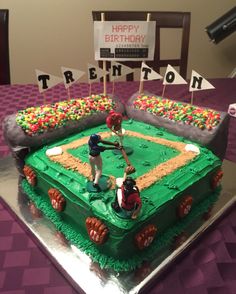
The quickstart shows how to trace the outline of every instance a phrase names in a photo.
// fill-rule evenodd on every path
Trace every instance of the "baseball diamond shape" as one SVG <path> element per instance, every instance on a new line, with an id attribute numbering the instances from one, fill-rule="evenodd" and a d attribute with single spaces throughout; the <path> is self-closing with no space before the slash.
<path id="1" fill-rule="evenodd" d="M 157 165 L 179 154 L 179 152 L 175 149 L 166 147 L 166 146 L 153 142 L 144 138 L 140 138 L 132 135 L 132 132 L 130 135 L 126 135 L 124 139 L 124 146 L 127 147 L 132 148 L 133 152 L 128 156 L 131 163 L 135 167 L 136 171 L 132 176 L 136 178 L 144 174 Z M 101 153 L 103 161 L 103 173 L 107 175 L 112 175 L 117 178 L 123 176 L 123 172 L 126 165 L 127 165 L 121 153 L 115 154 L 111 151 L 106 151 Z M 80 147 L 82 148 L 70 149 L 66 150 L 75 157 L 80 159 L 84 162 L 89 163 L 88 148 L 87 144 Z M 114 141 L 117 137 L 111 136 L 107 139 L 110 141 Z M 103 139 L 103 133 L 100 133 L 100 134 Z"/>
<path id="2" fill-rule="evenodd" d="M 190 160 L 196 156 L 197 154 L 193 152 L 186 152 L 185 147 L 187 143 L 171 141 L 167 139 L 146 135 L 134 131 L 126 130 L 126 136 L 133 138 L 138 138 L 145 146 L 145 142 L 150 145 L 156 144 L 158 150 L 158 146 L 165 146 L 165 156 L 163 158 L 160 163 L 155 162 L 155 158 L 151 161 L 152 168 L 144 166 L 144 172 L 141 174 L 134 175 L 138 186 L 140 190 L 148 188 L 157 181 L 186 164 Z M 64 152 L 60 155 L 50 157 L 53 161 L 58 163 L 68 169 L 71 169 L 77 171 L 85 177 L 89 179 L 91 175 L 90 172 L 90 166 L 87 159 L 88 153 L 86 152 L 89 135 L 75 140 L 67 144 L 59 145 Z M 112 174 L 104 168 L 104 172 L 109 175 L 114 187 L 115 183 L 115 177 L 122 177 L 125 164 L 122 169 L 118 169 L 118 174 Z M 111 132 L 100 132 L 102 139 L 106 140 L 111 137 Z M 139 161 L 145 162 L 145 151 Z M 107 161 L 112 160 L 108 155 Z M 150 157 L 146 161 L 150 163 Z M 131 162 L 135 167 L 135 162 Z"/>

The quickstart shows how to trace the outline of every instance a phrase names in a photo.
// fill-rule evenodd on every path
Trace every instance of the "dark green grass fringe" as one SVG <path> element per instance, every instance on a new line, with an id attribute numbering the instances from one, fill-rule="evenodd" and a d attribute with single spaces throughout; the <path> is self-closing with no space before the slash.
<path id="1" fill-rule="evenodd" d="M 183 232 L 185 228 L 189 226 L 193 220 L 201 215 L 211 207 L 218 198 L 220 192 L 220 188 L 218 188 L 209 196 L 193 209 L 190 214 L 160 235 L 156 237 L 155 241 L 153 242 L 151 246 L 130 258 L 125 260 L 119 260 L 112 257 L 101 254 L 95 244 L 88 239 L 85 239 L 80 233 L 76 231 L 69 225 L 63 222 L 60 216 L 52 207 L 50 202 L 36 194 L 36 193 L 26 180 L 22 180 L 22 186 L 23 190 L 34 203 L 55 226 L 57 230 L 63 233 L 66 239 L 70 241 L 74 245 L 90 256 L 93 261 L 99 263 L 101 268 L 110 268 L 117 272 L 131 271 L 141 265 L 144 260 L 153 260 L 154 253 L 163 248 L 171 245 L 175 236 L 177 236 Z"/>

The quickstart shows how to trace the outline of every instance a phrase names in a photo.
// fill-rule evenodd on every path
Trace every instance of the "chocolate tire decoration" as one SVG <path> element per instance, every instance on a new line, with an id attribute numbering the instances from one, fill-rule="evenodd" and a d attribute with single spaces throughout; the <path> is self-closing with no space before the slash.
<path id="1" fill-rule="evenodd" d="M 191 195 L 184 197 L 180 204 L 179 203 L 178 211 L 178 215 L 181 219 L 182 218 L 189 214 L 190 210 L 191 210 L 192 206 L 193 199 Z"/>
<path id="2" fill-rule="evenodd" d="M 54 188 L 50 188 L 48 191 L 49 199 L 50 197 L 52 207 L 56 210 L 56 211 L 61 212 L 65 209 L 66 202 L 64 198 L 61 193 L 61 192 Z"/>
<path id="3" fill-rule="evenodd" d="M 27 181 L 31 186 L 35 186 L 37 182 L 37 180 L 36 175 L 34 171 L 30 166 L 26 165 L 25 165 L 23 169 L 23 172 L 25 176 Z"/>
<path id="4" fill-rule="evenodd" d="M 97 244 L 104 244 L 107 239 L 109 231 L 107 227 L 102 223 L 102 221 L 94 217 L 88 217 L 86 220 L 86 226 L 87 230 L 90 240 Z"/>
<path id="5" fill-rule="evenodd" d="M 217 171 L 214 175 L 211 182 L 211 187 L 213 190 L 217 188 L 220 184 L 223 177 L 223 172 L 221 169 Z"/>
<path id="6" fill-rule="evenodd" d="M 135 238 L 135 242 L 138 248 L 141 250 L 150 246 L 154 239 L 156 234 L 157 230 L 156 226 L 152 224 L 150 224 L 142 229 L 138 234 L 136 234 Z"/>

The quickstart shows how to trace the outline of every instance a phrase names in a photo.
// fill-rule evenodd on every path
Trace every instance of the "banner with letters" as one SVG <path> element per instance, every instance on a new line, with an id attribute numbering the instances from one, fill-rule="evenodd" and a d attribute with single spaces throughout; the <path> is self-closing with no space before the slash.
<path id="1" fill-rule="evenodd" d="M 35 71 L 36 73 L 36 75 L 39 91 L 41 93 L 48 90 L 49 89 L 62 82 L 63 82 L 63 78 L 62 77 L 58 77 L 42 71 L 37 69 Z"/>
<path id="2" fill-rule="evenodd" d="M 182 76 L 180 76 L 180 75 L 172 66 L 168 64 L 165 74 L 163 82 L 163 85 L 176 84 L 187 84 L 187 81 L 184 80 Z"/>
<path id="3" fill-rule="evenodd" d="M 189 90 L 190 92 L 202 90 L 212 89 L 216 88 L 213 85 L 202 76 L 198 73 L 196 71 L 192 70 L 191 78 L 189 86 Z"/>
<path id="4" fill-rule="evenodd" d="M 119 78 L 134 72 L 134 69 L 131 68 L 123 64 L 113 61 L 111 62 L 110 77 L 110 81 L 113 81 Z"/>
<path id="5" fill-rule="evenodd" d="M 77 69 L 65 67 L 62 66 L 61 69 L 63 79 L 66 90 L 68 88 L 79 80 L 79 79 L 86 73 L 82 71 Z"/>
<path id="6" fill-rule="evenodd" d="M 141 72 L 140 81 L 155 80 L 163 79 L 163 77 L 158 73 L 151 68 L 143 62 L 142 63 L 141 68 Z"/>
<path id="7" fill-rule="evenodd" d="M 103 77 L 110 73 L 109 72 L 102 69 L 97 66 L 90 64 L 87 65 L 88 79 L 89 83 L 97 81 L 102 77 Z"/>

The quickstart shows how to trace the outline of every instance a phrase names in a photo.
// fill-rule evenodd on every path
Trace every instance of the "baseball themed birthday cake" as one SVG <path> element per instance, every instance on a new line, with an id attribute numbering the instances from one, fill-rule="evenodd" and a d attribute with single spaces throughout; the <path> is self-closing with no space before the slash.
<path id="1" fill-rule="evenodd" d="M 5 118 L 3 125 L 5 138 L 11 150 L 19 171 L 23 177 L 21 188 L 28 197 L 30 205 L 34 205 L 35 211 L 40 210 L 43 216 L 51 221 L 68 242 L 81 250 L 103 269 L 111 269 L 117 272 L 127 272 L 139 268 L 143 263 L 152 260 L 177 246 L 191 233 L 192 224 L 201 222 L 217 200 L 220 193 L 220 184 L 223 174 L 221 166 L 226 149 L 228 130 L 229 114 L 193 105 L 193 92 L 215 88 L 197 72 L 192 71 L 189 90 L 192 94 L 190 104 L 178 102 L 164 97 L 167 84 L 188 84 L 169 64 L 164 78 L 161 98 L 145 92 L 145 81 L 163 78 L 142 60 L 154 60 L 155 23 L 151 21 L 139 22 L 137 27 L 148 36 L 142 45 L 144 50 L 135 50 L 138 48 L 119 47 L 114 41 L 110 49 L 107 44 L 100 44 L 101 38 L 100 30 L 103 35 L 113 28 L 114 22 L 105 22 L 103 17 L 101 22 L 94 22 L 95 60 L 103 62 L 103 70 L 88 63 L 89 97 L 72 98 L 69 87 L 79 79 L 83 73 L 74 69 L 62 67 L 63 79 L 36 70 L 39 89 L 41 93 L 64 80 L 67 96 L 64 101 L 27 108 Z M 127 60 L 142 62 L 141 69 L 139 93 L 134 95 L 124 104 L 114 95 L 116 79 L 134 70 L 116 62 Z M 91 95 L 92 82 L 97 81 L 103 76 L 104 92 L 99 95 Z M 106 87 L 107 75 L 105 60 L 109 56 L 111 70 L 109 76 L 113 87 L 112 94 L 108 96 Z"/>
<path id="2" fill-rule="evenodd" d="M 132 270 L 161 253 L 165 248 L 172 248 L 183 233 L 188 235 L 188 228 L 192 222 L 202 218 L 211 208 L 219 196 L 222 173 L 221 166 L 226 146 L 228 115 L 209 109 L 203 109 L 189 104 L 185 104 L 151 95 L 134 95 L 124 107 L 114 96 L 94 95 L 89 97 L 68 100 L 48 105 L 28 108 L 6 118 L 4 122 L 4 133 L 20 171 L 25 177 L 21 186 L 31 202 L 41 211 L 44 216 L 52 221 L 58 231 L 70 242 L 88 255 L 103 268 L 110 268 L 119 272 Z"/>

